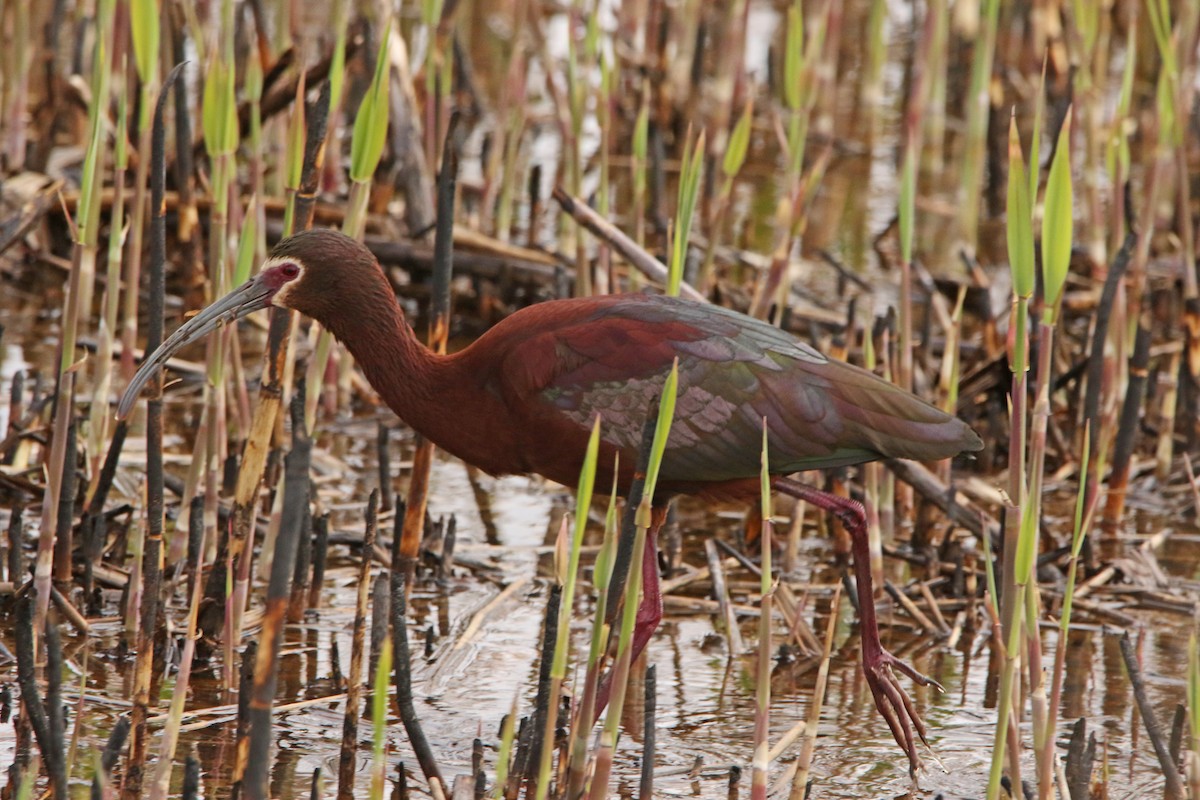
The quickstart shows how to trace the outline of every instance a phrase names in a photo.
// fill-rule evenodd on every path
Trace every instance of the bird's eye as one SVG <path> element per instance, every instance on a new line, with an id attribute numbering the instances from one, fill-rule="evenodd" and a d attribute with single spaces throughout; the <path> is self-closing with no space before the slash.
<path id="1" fill-rule="evenodd" d="M 298 265 L 289 262 L 281 265 L 279 269 L 281 274 L 285 279 L 290 280 L 295 279 L 300 273 L 300 269 Z"/>

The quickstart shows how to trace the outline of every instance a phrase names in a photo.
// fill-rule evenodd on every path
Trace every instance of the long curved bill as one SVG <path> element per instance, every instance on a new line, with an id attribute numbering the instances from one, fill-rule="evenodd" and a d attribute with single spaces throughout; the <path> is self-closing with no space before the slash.
<path id="1" fill-rule="evenodd" d="M 118 405 L 117 416 L 123 420 L 133 408 L 143 387 L 163 364 L 177 351 L 187 345 L 205 338 L 223 323 L 231 323 L 269 305 L 274 291 L 266 285 L 260 274 L 202 310 L 179 328 L 151 354 L 144 359 L 139 369 L 128 386 Z"/>

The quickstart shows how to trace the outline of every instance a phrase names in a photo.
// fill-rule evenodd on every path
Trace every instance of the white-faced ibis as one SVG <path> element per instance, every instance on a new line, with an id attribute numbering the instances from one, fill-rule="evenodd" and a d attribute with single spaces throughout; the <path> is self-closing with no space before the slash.
<path id="1" fill-rule="evenodd" d="M 867 371 L 828 357 L 776 327 L 722 307 L 649 294 L 615 295 L 543 302 L 510 315 L 465 349 L 451 355 L 436 355 L 418 341 L 376 259 L 361 243 L 329 229 L 297 234 L 277 244 L 257 276 L 190 319 L 144 361 L 121 401 L 118 414 L 127 415 L 144 383 L 177 349 L 255 311 L 273 305 L 294 309 L 320 322 L 352 352 L 373 387 L 400 418 L 445 451 L 491 474 L 536 473 L 568 486 L 577 482 L 592 421 L 600 415 L 602 447 L 596 484 L 629 489 L 646 413 L 676 358 L 680 361 L 677 412 L 664 455 L 644 562 L 644 597 L 633 644 L 635 655 L 643 649 L 661 619 L 655 538 L 669 500 L 678 494 L 757 501 L 762 427 L 766 419 L 774 488 L 837 515 L 851 535 L 861 621 L 863 669 L 877 706 L 915 770 L 920 764 L 913 732 L 925 740 L 924 726 L 893 672 L 901 672 L 923 686 L 934 683 L 883 649 L 876 621 L 865 514 L 859 502 L 820 491 L 784 477 L 793 473 L 889 458 L 937 460 L 982 448 L 982 441 L 965 423 Z M 620 474 L 613 475 L 614 454 L 620 452 Z"/>

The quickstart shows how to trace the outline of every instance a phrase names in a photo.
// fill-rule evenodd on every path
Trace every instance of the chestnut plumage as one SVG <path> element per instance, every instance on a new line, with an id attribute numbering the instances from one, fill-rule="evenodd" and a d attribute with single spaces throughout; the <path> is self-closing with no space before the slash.
<path id="1" fill-rule="evenodd" d="M 797 493 L 787 474 L 894 457 L 933 461 L 981 449 L 982 441 L 965 423 L 865 370 L 828 357 L 774 326 L 721 307 L 649 294 L 614 295 L 544 302 L 512 314 L 468 347 L 451 355 L 437 355 L 418 342 L 374 256 L 361 244 L 333 230 L 313 230 L 284 239 L 273 250 L 258 276 L 196 315 L 145 360 L 120 403 L 119 414 L 127 414 L 148 377 L 180 347 L 204 337 L 215 328 L 273 304 L 294 309 L 322 323 L 352 352 L 372 386 L 404 421 L 446 451 L 492 474 L 535 473 L 570 486 L 577 481 L 592 420 L 600 416 L 602 449 L 596 485 L 628 489 L 644 416 L 676 358 L 680 364 L 677 411 L 664 456 L 656 507 L 680 493 L 753 501 L 757 496 L 762 427 L 765 421 L 776 488 Z M 863 614 L 864 664 L 878 706 L 915 769 L 919 763 L 909 722 L 924 736 L 919 718 L 891 674 L 892 667 L 925 681 L 881 649 L 873 612 Z M 873 604 L 865 546 L 866 526 L 852 523 L 860 601 Z M 817 503 L 845 518 L 862 514 L 858 505 L 840 498 Z M 645 603 L 657 604 L 657 575 L 651 550 Z M 643 646 L 659 620 L 650 608 L 636 642 Z M 612 472 L 616 453 L 620 453 L 620 474 Z"/>

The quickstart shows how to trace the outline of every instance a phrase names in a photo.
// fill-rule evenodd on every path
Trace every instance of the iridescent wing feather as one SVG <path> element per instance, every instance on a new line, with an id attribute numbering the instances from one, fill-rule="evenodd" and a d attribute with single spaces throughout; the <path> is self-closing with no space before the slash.
<path id="1" fill-rule="evenodd" d="M 580 315 L 541 332 L 513 348 L 504 362 L 514 400 L 536 405 L 585 427 L 599 414 L 603 440 L 623 450 L 636 452 L 650 400 L 659 394 L 674 359 L 678 357 L 680 381 L 675 418 L 663 464 L 663 480 L 724 481 L 757 475 L 763 419 L 768 426 L 771 469 L 778 474 L 857 463 L 889 455 L 927 460 L 947 457 L 972 448 L 978 439 L 966 424 L 862 369 L 826 357 L 779 328 L 723 308 L 653 295 L 631 295 L 579 304 Z"/>

